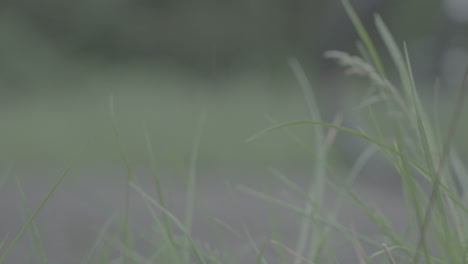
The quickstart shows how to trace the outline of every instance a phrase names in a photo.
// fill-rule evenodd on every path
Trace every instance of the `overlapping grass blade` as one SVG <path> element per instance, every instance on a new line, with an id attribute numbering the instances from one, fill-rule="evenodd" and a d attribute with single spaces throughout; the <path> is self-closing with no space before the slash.
<path id="1" fill-rule="evenodd" d="M 24 233 L 29 227 L 37 215 L 41 210 L 52 195 L 60 183 L 69 172 L 78 160 L 78 159 L 84 151 L 87 146 L 85 146 L 77 154 L 69 165 L 63 172 L 55 182 L 50 190 L 37 208 L 32 214 L 29 218 L 25 225 L 24 225 L 16 236 L 11 243 L 6 249 L 4 253 L 0 257 L 0 263 L 2 263 Z"/>
<path id="2" fill-rule="evenodd" d="M 275 198 L 267 194 L 260 192 L 248 187 L 242 185 L 238 185 L 238 189 L 262 200 L 273 205 L 286 209 L 303 217 L 313 217 L 317 221 L 321 222 L 325 226 L 329 226 L 332 228 L 345 234 L 351 234 L 350 230 L 344 226 L 322 215 L 316 214 L 311 215 L 307 215 L 303 210 L 303 208 L 288 203 L 283 200 Z M 359 238 L 365 241 L 370 244 L 375 245 L 378 243 L 372 240 L 372 239 L 359 234 L 358 233 Z"/>
<path id="3" fill-rule="evenodd" d="M 156 165 L 156 161 L 153 150 L 153 145 L 151 139 L 151 138 L 147 129 L 144 130 L 145 133 L 146 145 L 150 162 L 150 164 L 153 174 L 155 184 L 156 188 L 156 193 L 158 197 L 159 201 L 161 205 L 162 206 L 166 208 L 166 203 L 164 198 L 164 194 L 161 186 L 161 182 L 158 171 L 157 172 Z M 165 229 L 164 229 L 167 234 L 169 241 L 175 246 L 174 241 L 171 224 L 169 219 L 168 219 L 167 215 L 163 214 Z"/>
<path id="4" fill-rule="evenodd" d="M 0 243 L 0 251 L 2 249 L 6 242 L 9 236 L 9 234 L 8 232 Z"/>
<path id="5" fill-rule="evenodd" d="M 369 54 L 371 58 L 373 63 L 381 77 L 385 78 L 385 72 L 384 67 L 373 42 L 364 26 L 348 0 L 342 0 L 342 3 L 351 21 L 359 35 Z"/>
<path id="6" fill-rule="evenodd" d="M 128 252 L 129 247 L 130 249 L 129 224 L 129 211 L 130 189 L 130 183 L 132 179 L 133 175 L 133 168 L 130 162 L 124 149 L 123 143 L 120 134 L 120 132 L 117 126 L 117 121 L 115 111 L 114 98 L 112 95 L 110 98 L 110 110 L 112 125 L 117 146 L 119 150 L 121 157 L 125 164 L 127 170 L 125 190 L 125 194 L 123 222 L 122 224 L 123 234 L 124 249 L 123 256 L 123 264 L 127 264 Z"/>
<path id="7" fill-rule="evenodd" d="M 139 186 L 134 183 L 130 183 L 131 187 L 135 189 L 141 196 L 168 216 L 168 217 L 175 225 L 175 226 L 181 230 L 190 244 L 190 247 L 194 250 L 197 261 L 202 264 L 207 264 L 196 242 L 192 239 L 188 230 L 180 220 L 171 213 L 168 209 L 163 207 L 155 200 L 150 196 Z"/>
<path id="8" fill-rule="evenodd" d="M 188 181 L 187 194 L 187 202 L 185 214 L 185 227 L 187 231 L 186 235 L 189 236 L 191 235 L 192 223 L 193 214 L 195 197 L 196 181 L 196 167 L 200 144 L 204 126 L 207 118 L 206 114 L 202 114 L 200 120 L 199 125 L 194 138 L 192 147 L 192 151 L 190 157 L 190 164 Z M 189 263 L 189 259 L 190 255 L 187 251 L 185 254 L 185 263 Z M 189 243 L 189 240 L 187 238 L 186 243 Z M 183 248 L 188 248 L 187 246 Z"/>
<path id="9" fill-rule="evenodd" d="M 264 241 L 262 244 L 262 245 L 259 251 L 258 252 L 257 261 L 256 259 L 256 264 L 259 264 L 263 262 L 263 263 L 267 264 L 267 263 L 263 256 L 265 248 L 266 248 L 267 241 Z"/>
<path id="10" fill-rule="evenodd" d="M 39 255 L 41 262 L 45 264 L 49 263 L 43 245 L 40 233 L 38 228 L 34 220 L 33 220 L 30 225 L 30 233 L 31 239 L 33 242 L 34 248 L 37 252 Z M 19 178 L 17 177 L 16 176 L 18 190 L 21 200 L 23 213 L 23 217 L 27 219 L 30 215 L 30 211 L 27 205 L 27 198 L 22 187 L 22 185 Z"/>
<path id="11" fill-rule="evenodd" d="M 85 264 L 90 263 L 91 260 L 96 253 L 100 248 L 104 242 L 108 235 L 108 233 L 109 229 L 114 222 L 116 218 L 116 214 L 112 214 L 106 221 L 102 227 L 97 234 L 95 241 L 92 246 L 87 255 L 82 259 L 81 264 Z"/>
<path id="12" fill-rule="evenodd" d="M 296 250 L 297 254 L 301 256 L 304 255 L 305 248 L 309 237 L 311 224 L 313 224 L 315 234 L 310 242 L 309 259 L 320 257 L 320 246 L 323 240 L 323 233 L 319 222 L 313 221 L 313 219 L 309 217 L 313 210 L 322 211 L 326 179 L 327 147 L 325 143 L 325 133 L 322 128 L 317 126 L 314 133 L 315 139 L 316 158 L 314 162 L 314 179 L 307 194 L 315 200 L 317 206 L 313 207 L 308 201 L 304 208 L 307 217 L 303 217 L 300 227 Z M 289 58 L 289 64 L 301 87 L 309 109 L 309 113 L 312 119 L 318 121 L 322 121 L 316 97 L 303 69 L 296 58 Z M 300 264 L 300 258 L 296 258 L 293 264 Z"/>

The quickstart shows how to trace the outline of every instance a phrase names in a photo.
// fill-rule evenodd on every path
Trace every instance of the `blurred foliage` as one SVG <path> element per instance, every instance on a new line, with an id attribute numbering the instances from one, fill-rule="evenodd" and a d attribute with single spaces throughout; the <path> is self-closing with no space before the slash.
<path id="1" fill-rule="evenodd" d="M 173 63 L 183 65 L 204 72 L 216 71 L 220 72 L 248 64 L 267 64 L 284 63 L 284 57 L 288 55 L 302 56 L 306 60 L 313 60 L 326 49 L 348 49 L 353 46 L 356 36 L 338 0 L 255 0 L 221 1 L 203 0 L 199 1 L 163 0 L 158 1 L 140 0 L 85 0 L 81 1 L 63 0 L 19 0 L 2 2 L 0 25 L 3 29 L 0 36 L 3 50 L 18 58 L 14 50 L 29 53 L 21 54 L 29 60 L 45 62 L 44 57 L 49 55 L 52 64 L 56 64 L 59 56 L 71 55 L 96 60 L 128 62 L 146 60 L 158 63 Z M 395 26 L 396 36 L 401 31 L 405 40 L 432 36 L 442 15 L 439 0 L 418 1 L 388 0 L 358 0 L 352 1 L 365 23 L 372 24 L 374 12 L 382 13 L 389 24 Z M 17 43 L 12 52 L 8 41 Z M 11 60 L 3 63 L 8 66 Z M 32 50 L 39 54 L 30 54 Z"/>
<path id="2" fill-rule="evenodd" d="M 346 104 L 352 104 L 350 83 L 342 90 L 332 89 L 343 86 L 333 73 L 311 71 L 323 66 L 322 52 L 331 48 L 355 52 L 357 36 L 344 11 L 339 0 L 252 0 L 224 1 L 202 0 L 198 1 L 100 0 L 16 0 L 0 2 L 0 88 L 1 118 L 4 128 L 0 134 L 2 150 L 0 156 L 5 162 L 42 163 L 61 163 L 86 142 L 91 142 L 91 149 L 86 158 L 90 162 L 120 162 L 109 122 L 108 99 L 110 94 L 115 94 L 121 110 L 118 117 L 128 152 L 140 162 L 145 162 L 146 155 L 143 137 L 143 123 L 151 130 L 161 162 L 172 162 L 177 155 L 185 155 L 190 152 L 193 129 L 200 113 L 206 111 L 209 116 L 205 149 L 200 157 L 200 164 L 205 167 L 250 165 L 267 167 L 282 162 L 291 166 L 308 166 L 310 157 L 285 135 L 278 133 L 249 145 L 242 144 L 244 140 L 259 130 L 271 125 L 264 116 L 266 112 L 281 121 L 307 118 L 307 110 L 297 83 L 290 71 L 285 58 L 291 55 L 299 57 L 315 88 L 322 87 L 319 96 L 326 120 L 331 120 L 336 111 L 346 109 Z M 383 16 L 399 42 L 407 41 L 412 58 L 421 63 L 414 70 L 437 66 L 438 52 L 445 45 L 437 41 L 448 41 L 447 29 L 451 29 L 438 0 L 357 0 L 351 1 L 373 35 L 373 15 L 376 11 Z M 309 130 L 298 130 L 298 134 L 308 139 Z M 332 63 L 331 67 L 341 73 L 341 69 Z"/>

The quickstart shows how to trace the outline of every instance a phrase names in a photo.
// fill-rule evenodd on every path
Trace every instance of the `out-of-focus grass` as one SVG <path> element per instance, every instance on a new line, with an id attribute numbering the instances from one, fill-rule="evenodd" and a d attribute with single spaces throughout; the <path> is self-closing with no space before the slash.
<path id="1" fill-rule="evenodd" d="M 91 67 L 79 77 L 56 81 L 51 76 L 50 87 L 45 83 L 38 83 L 36 91 L 20 95 L 7 95 L 3 99 L 5 103 L 0 106 L 0 119 L 2 123 L 0 134 L 0 158 L 5 162 L 12 162 L 26 166 L 54 166 L 66 162 L 65 157 L 72 155 L 70 151 L 90 142 L 90 147 L 85 158 L 81 161 L 83 166 L 104 166 L 121 163 L 112 135 L 113 131 L 107 102 L 112 94 L 115 99 L 115 108 L 123 142 L 135 166 L 147 162 L 144 131 L 145 127 L 154 141 L 154 154 L 161 165 L 172 167 L 188 164 L 191 142 L 196 126 L 196 120 L 203 111 L 208 115 L 204 135 L 208 139 L 200 150 L 199 167 L 205 169 L 230 168 L 262 168 L 280 164 L 285 167 L 310 169 L 310 160 L 303 150 L 291 139 L 280 134 L 270 136 L 249 144 L 244 141 L 257 130 L 272 124 L 265 115 L 273 117 L 277 121 L 308 119 L 308 109 L 298 84 L 290 71 L 289 78 L 279 77 L 276 81 L 261 74 L 242 74 L 243 77 L 211 81 L 201 80 L 185 72 L 168 69 L 128 66 L 103 70 Z M 441 96 L 438 117 L 443 123 L 449 113 L 445 111 L 450 101 Z M 309 129 L 293 128 L 293 132 L 309 144 L 313 141 Z M 319 105 L 333 111 L 334 107 L 344 109 L 339 98 L 332 102 L 320 101 Z M 346 122 L 359 122 L 363 112 L 346 112 Z M 336 151 L 341 155 L 345 156 L 352 152 L 352 144 Z M 461 154 L 468 149 L 467 142 L 459 136 Z M 356 105 L 356 97 L 349 97 L 349 105 Z M 317 87 L 313 89 L 327 89 L 330 87 Z"/>
<path id="2" fill-rule="evenodd" d="M 4 112 L 7 141 L 5 150 L 25 150 L 12 153 L 8 158 L 27 162 L 29 157 L 41 157 L 40 163 L 56 162 L 77 144 L 90 141 L 93 147 L 86 161 L 112 162 L 120 156 L 128 171 L 122 242 L 111 237 L 108 243 L 121 252 L 121 263 L 151 263 L 155 260 L 165 263 L 191 263 L 193 258 L 199 263 L 223 263 L 217 252 L 202 246 L 191 237 L 194 195 L 197 166 L 235 166 L 252 164 L 263 167 L 265 159 L 298 167 L 302 161 L 297 152 L 288 152 L 291 143 L 273 137 L 255 145 L 244 145 L 245 133 L 262 125 L 260 113 L 268 112 L 280 120 L 291 115 L 297 120 L 309 110 L 310 119 L 276 124 L 251 137 L 249 142 L 274 130 L 286 129 L 291 139 L 311 138 L 305 130 L 289 131 L 296 125 L 309 125 L 315 127 L 314 144 L 299 143 L 315 155 L 303 155 L 312 159 L 314 178 L 307 193 L 277 170 L 271 170 L 281 182 L 305 200 L 303 208 L 246 187 L 239 188 L 274 205 L 287 208 L 302 216 L 296 248 L 292 249 L 276 240 L 270 242 L 293 255 L 296 264 L 304 262 L 319 263 L 327 260 L 325 253 L 335 254 L 335 248 L 329 239 L 332 229 L 339 229 L 355 248 L 360 263 L 418 263 L 421 258 L 426 263 L 466 263 L 467 212 L 466 203 L 466 169 L 457 148 L 451 148 L 453 137 L 458 127 L 467 88 L 463 85 L 449 127 L 437 117 L 428 115 L 416 88 L 406 45 L 400 50 L 382 19 L 376 15 L 375 24 L 400 75 L 401 89 L 397 88 L 388 78 L 373 42 L 348 1 L 342 1 L 363 42 L 363 59 L 341 52 L 333 51 L 328 57 L 338 60 L 348 71 L 368 77 L 381 98 L 383 107 L 367 104 L 368 124 L 372 130 L 326 123 L 323 119 L 318 106 L 318 101 L 298 60 L 290 60 L 290 65 L 302 88 L 308 109 L 300 104 L 296 94 L 272 96 L 258 89 L 237 91 L 221 95 L 212 92 L 203 95 L 179 89 L 153 90 L 144 89 L 143 77 L 129 83 L 143 86 L 130 90 L 125 78 L 114 77 L 115 83 L 106 85 L 101 91 L 113 90 L 110 118 L 105 102 L 108 97 L 106 93 L 87 92 L 81 93 L 32 98 L 29 104 L 12 105 Z M 381 153 L 400 175 L 409 221 L 405 232 L 400 234 L 389 222 L 361 200 L 358 193 L 352 189 L 352 183 L 377 150 Z M 186 221 L 179 220 L 164 203 L 158 175 L 155 180 L 159 202 L 147 194 L 133 177 L 133 166 L 143 160 L 147 150 L 150 159 L 162 163 L 181 162 L 189 158 Z M 130 186 L 143 197 L 154 220 L 159 240 L 153 241 L 157 250 L 153 255 L 144 256 L 131 243 L 127 227 L 129 198 Z M 330 128 L 366 141 L 370 146 L 364 152 L 354 151 L 359 158 L 345 178 L 331 179 L 328 175 L 328 143 L 325 138 Z M 339 224 L 338 213 L 345 199 L 353 201 L 373 222 L 383 236 L 372 238 L 362 236 Z M 34 227 L 34 218 L 71 167 L 71 164 L 59 178 L 45 198 L 0 257 L 0 264 L 29 226 Z M 335 208 L 328 213 L 324 210 L 325 186 L 329 185 L 341 195 Z M 258 256 L 257 263 L 269 263 L 262 255 L 267 241 L 259 248 L 246 230 L 248 240 Z M 101 263 L 112 263 L 107 255 L 107 246 L 103 246 Z M 213 121 L 203 118 L 198 127 L 196 121 L 201 113 L 207 113 Z M 430 192 L 425 191 L 419 180 L 425 180 L 431 187 Z M 442 108 L 437 102 L 432 109 L 436 116 Z M 183 235 L 175 237 L 171 226 L 177 227 Z M 200 149 L 202 138 L 208 138 L 204 152 Z M 371 252 L 365 252 L 361 244 L 372 246 Z M 156 210 L 161 211 L 164 218 L 158 218 Z M 111 148 L 115 139 L 118 150 Z M 100 233 L 105 234 L 107 228 L 103 227 Z M 34 242 L 40 245 L 39 235 Z M 339 263 L 333 257 L 330 263 Z M 446 114 L 440 112 L 442 121 Z M 438 131 L 441 126 L 448 131 Z M 5 242 L 6 238 L 0 244 L 0 250 Z M 196 83 L 186 82 L 193 87 Z M 100 84 L 94 80 L 91 85 Z M 131 162 L 129 156 L 137 161 Z"/>
<path id="3" fill-rule="evenodd" d="M 87 77 L 70 84 L 61 91 L 54 87 L 38 91 L 22 96 L 16 96 L 15 100 L 0 107 L 0 118 L 2 122 L 0 159 L 28 166 L 63 164 L 66 154 L 87 142 L 91 144 L 82 163 L 88 165 L 121 163 L 115 144 L 108 106 L 109 97 L 113 95 L 115 99 L 115 110 L 122 139 L 133 162 L 136 166 L 147 161 L 144 131 L 146 127 L 154 142 L 154 153 L 160 164 L 166 164 L 170 167 L 176 164 L 186 164 L 190 154 L 191 142 L 196 126 L 196 121 L 203 111 L 208 115 L 204 135 L 208 139 L 200 150 L 199 163 L 201 168 L 238 167 L 265 167 L 272 163 L 282 162 L 287 166 L 307 165 L 308 160 L 291 140 L 280 135 L 267 138 L 261 141 L 245 145 L 245 139 L 257 130 L 270 124 L 264 115 L 269 114 L 279 121 L 306 117 L 307 109 L 295 82 L 284 83 L 285 87 L 274 87 L 260 77 L 251 77 L 234 80 L 214 82 L 201 81 L 181 73 L 180 81 L 172 78 L 177 73 L 166 74 L 146 72 L 132 73 L 132 69 L 123 69 L 101 73 L 86 74 Z M 306 129 L 296 131 L 298 135 L 308 138 Z M 59 85 L 68 85 L 65 81 Z"/>

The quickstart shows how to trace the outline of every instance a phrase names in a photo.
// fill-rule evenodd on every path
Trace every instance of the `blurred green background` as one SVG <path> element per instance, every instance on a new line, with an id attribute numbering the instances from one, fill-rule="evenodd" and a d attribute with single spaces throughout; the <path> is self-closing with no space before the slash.
<path id="1" fill-rule="evenodd" d="M 20 0 L 16 1 L 0 1 L 0 118 L 1 122 L 0 157 L 3 164 L 13 163 L 25 166 L 63 166 L 82 145 L 90 143 L 82 162 L 82 166 L 107 166 L 121 162 L 112 128 L 108 98 L 114 96 L 118 127 L 130 160 L 139 165 L 147 165 L 144 131 L 149 130 L 159 164 L 163 167 L 187 166 L 198 121 L 203 112 L 207 114 L 198 165 L 204 169 L 231 168 L 260 168 L 279 165 L 294 168 L 308 168 L 311 157 L 283 133 L 277 132 L 249 144 L 244 140 L 271 124 L 266 114 L 279 121 L 286 121 L 309 118 L 302 92 L 287 63 L 287 56 L 294 56 L 301 62 L 319 96 L 325 120 L 330 121 L 335 113 L 353 104 L 353 91 L 350 82 L 344 81 L 340 68 L 323 58 L 323 52 L 330 49 L 340 49 L 356 54 L 355 44 L 358 37 L 338 0 L 240 0 L 236 1 L 126 0 L 47 0 L 41 1 Z M 374 13 L 381 14 L 398 41 L 407 41 L 418 81 L 432 94 L 432 89 L 424 86 L 440 75 L 445 93 L 449 94 L 459 84 L 468 56 L 466 48 L 468 8 L 465 1 L 449 0 L 361 0 L 351 2 L 379 44 L 373 25 Z M 311 128 L 292 129 L 307 142 L 312 141 Z M 345 143 L 336 156 L 344 160 L 355 155 Z"/>

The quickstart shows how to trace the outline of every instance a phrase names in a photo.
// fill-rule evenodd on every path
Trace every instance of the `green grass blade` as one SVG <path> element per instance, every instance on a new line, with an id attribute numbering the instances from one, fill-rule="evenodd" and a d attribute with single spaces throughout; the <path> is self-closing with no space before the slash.
<path id="1" fill-rule="evenodd" d="M 316 158 L 316 154 L 313 149 L 313 148 L 307 145 L 307 143 L 298 136 L 292 132 L 292 131 L 287 128 L 284 128 L 283 130 L 286 135 L 290 138 L 296 143 L 297 143 L 299 147 L 300 147 L 315 158 Z M 266 115 L 266 117 L 272 124 L 273 125 L 278 125 L 281 123 L 272 117 L 268 115 Z"/>
<path id="2" fill-rule="evenodd" d="M 199 149 L 204 126 L 206 121 L 206 114 L 202 114 L 200 119 L 198 128 L 193 141 L 192 150 L 190 158 L 190 165 L 188 182 L 187 193 L 187 204 L 185 214 L 185 227 L 187 231 L 186 235 L 190 236 L 191 234 L 193 213 L 194 207 L 195 196 L 196 182 L 196 166 Z M 185 259 L 185 263 L 189 264 L 189 259 L 190 255 L 189 252 L 186 252 Z M 189 242 L 187 238 L 187 243 Z"/>
<path id="3" fill-rule="evenodd" d="M 383 21 L 379 15 L 375 15 L 375 22 L 377 29 L 381 36 L 385 45 L 386 45 L 388 50 L 395 65 L 399 73 L 401 81 L 406 93 L 408 99 L 410 98 L 411 90 L 411 86 L 410 79 L 406 65 L 405 61 L 392 35 Z"/>
<path id="4" fill-rule="evenodd" d="M 434 173 L 434 183 L 430 194 L 429 203 L 427 206 L 423 226 L 421 227 L 420 238 L 417 245 L 417 249 L 424 247 L 425 240 L 425 236 L 429 222 L 431 218 L 431 213 L 434 206 L 438 205 L 439 209 L 443 211 L 443 204 L 442 204 L 439 192 L 440 187 L 439 184 L 444 179 L 440 176 L 443 175 L 443 170 L 447 158 L 449 157 L 452 139 L 454 138 L 466 98 L 468 87 L 467 83 L 468 77 L 468 69 L 467 67 L 460 89 L 454 111 L 452 116 L 448 133 L 443 146 L 443 150 L 437 168 L 437 172 Z M 445 232 L 450 232 L 445 214 L 442 218 Z M 414 257 L 413 263 L 417 264 L 419 261 L 419 254 L 416 253 Z M 406 56 L 407 52 L 405 47 Z"/>
<path id="5" fill-rule="evenodd" d="M 468 171 L 456 150 L 452 149 L 451 154 L 450 160 L 452 164 L 451 164 L 455 172 L 455 175 L 457 175 L 459 180 L 461 184 L 462 197 L 461 198 L 464 204 L 468 204 L 468 180 L 466 176 L 468 175 Z"/>
<path id="6" fill-rule="evenodd" d="M 223 227 L 238 238 L 242 238 L 244 236 L 239 232 L 237 231 L 231 226 L 224 221 L 218 218 L 214 219 L 215 222 Z"/>
<path id="7" fill-rule="evenodd" d="M 102 227 L 99 231 L 96 237 L 95 241 L 88 254 L 82 259 L 81 264 L 83 264 L 90 263 L 92 258 L 102 244 L 107 234 L 110 227 L 115 220 L 116 216 L 117 215 L 113 214 L 106 221 Z"/>
<path id="8" fill-rule="evenodd" d="M 396 244 L 401 245 L 403 244 L 403 240 L 399 235 L 395 233 L 390 224 L 384 219 L 382 215 L 379 214 L 365 203 L 353 189 L 353 188 L 346 183 L 344 183 L 345 187 L 344 188 L 346 191 L 343 190 L 334 184 L 330 182 L 330 186 L 334 189 L 341 195 L 342 195 L 359 207 L 368 217 L 373 223 L 375 223 L 378 229 L 389 238 Z"/>
<path id="9" fill-rule="evenodd" d="M 267 241 L 264 241 L 262 244 L 261 250 L 260 248 L 259 250 L 254 240 L 250 234 L 247 227 L 245 225 L 244 227 L 244 232 L 246 236 L 250 246 L 254 251 L 257 255 L 257 259 L 256 263 L 258 264 L 260 263 L 267 264 L 267 262 L 263 255 L 263 252 Z"/>
<path id="10" fill-rule="evenodd" d="M 369 145 L 361 154 L 358 158 L 355 164 L 354 164 L 346 178 L 347 184 L 349 185 L 353 183 L 356 179 L 359 173 L 364 167 L 367 162 L 375 153 L 379 149 L 374 145 Z M 343 196 L 337 200 L 334 207 L 328 212 L 327 221 L 336 222 L 338 221 L 338 215 L 340 210 L 342 209 L 344 200 L 345 200 L 344 196 Z M 323 229 L 324 229 L 320 242 L 321 247 L 324 247 L 328 241 L 332 231 L 332 227 L 329 225 L 325 225 Z M 316 263 L 320 261 L 316 258 L 313 262 Z M 333 246 L 328 247 L 333 249 Z M 330 182 L 330 180 L 327 181 Z"/>
<path id="11" fill-rule="evenodd" d="M 270 203 L 276 205 L 276 206 L 285 208 L 302 216 L 306 216 L 308 215 L 304 212 L 303 208 L 293 205 L 285 201 L 280 199 L 274 198 L 261 192 L 255 190 L 251 188 L 247 187 L 243 185 L 238 185 L 237 188 L 238 190 L 246 193 Z"/>
<path id="12" fill-rule="evenodd" d="M 380 76 L 385 78 L 385 71 L 382 63 L 374 44 L 361 21 L 351 5 L 348 0 L 342 0 L 342 3 L 346 11 L 346 12 L 355 28 L 359 36 L 364 44 L 372 59 L 372 61 L 378 72 Z"/>
<path id="13" fill-rule="evenodd" d="M 144 130 L 145 133 L 146 145 L 150 161 L 150 165 L 153 172 L 153 175 L 156 188 L 156 193 L 158 197 L 159 201 L 161 205 L 162 206 L 166 208 L 166 203 L 164 198 L 164 194 L 161 185 L 161 181 L 159 175 L 156 168 L 154 152 L 153 151 L 153 145 L 147 129 Z M 168 238 L 173 245 L 175 245 L 174 242 L 171 224 L 169 219 L 168 219 L 167 215 L 163 214 L 163 218 L 165 226 L 165 230 L 167 233 Z"/>
<path id="14" fill-rule="evenodd" d="M 306 101 L 309 112 L 309 114 L 313 120 L 321 121 L 321 116 L 318 103 L 311 84 L 298 60 L 294 58 L 289 58 L 288 61 L 290 67 L 294 74 L 294 75 L 299 83 L 303 93 L 303 95 Z M 324 132 L 320 128 L 316 129 L 315 128 L 316 136 L 324 137 Z"/>
<path id="15" fill-rule="evenodd" d="M 398 150 L 372 137 L 360 132 L 326 123 L 304 120 L 306 121 L 295 121 L 282 123 L 276 126 L 271 127 L 263 130 L 248 139 L 247 142 L 250 142 L 259 138 L 272 131 L 290 126 L 305 125 L 319 125 L 324 126 L 330 128 L 336 129 L 344 133 L 361 138 L 372 143 L 381 148 L 394 154 L 401 155 Z M 405 159 L 427 180 L 431 183 L 429 171 L 423 166 L 409 157 L 407 156 L 402 156 L 399 158 Z M 468 213 L 468 209 L 456 196 L 447 186 L 442 185 L 439 186 L 444 193 L 446 195 L 461 209 L 466 213 Z"/>
<path id="16" fill-rule="evenodd" d="M 32 221 L 30 227 L 30 234 L 35 248 L 40 256 L 41 260 L 41 262 L 46 264 L 49 263 L 44 249 L 39 231 L 39 230 L 37 226 L 34 221 Z M 26 217 L 30 216 L 30 211 L 28 207 L 27 206 L 27 198 L 22 187 L 22 185 L 19 178 L 17 176 L 16 178 L 17 182 L 17 186 L 19 194 L 20 194 L 23 212 L 23 216 Z"/>
<path id="17" fill-rule="evenodd" d="M 283 241 L 283 235 L 281 231 L 281 229 L 278 222 L 279 216 L 278 212 L 275 209 L 276 207 L 272 205 L 268 204 L 266 206 L 268 221 L 267 219 L 267 224 L 269 227 L 270 233 L 269 238 L 270 242 L 273 241 Z M 281 251 L 278 247 L 274 246 L 273 249 L 275 256 L 275 263 L 279 264 L 283 264 L 287 263 L 285 254 L 284 253 L 282 249 Z"/>
<path id="18" fill-rule="evenodd" d="M 164 244 L 168 243 L 169 248 L 163 253 L 167 253 L 169 259 L 168 261 L 172 263 L 181 263 L 181 257 L 179 252 L 180 248 L 176 242 L 175 237 L 169 238 L 169 231 L 166 230 L 167 226 L 166 223 L 161 223 L 157 214 L 153 208 L 151 202 L 144 198 L 144 203 L 146 204 L 147 208 L 153 219 L 155 226 L 157 232 L 162 232 L 161 238 L 162 237 L 168 241 L 163 241 Z M 167 220 L 170 221 L 170 218 L 163 212 L 163 221 Z M 165 205 L 164 208 L 168 208 Z"/>
<path id="19" fill-rule="evenodd" d="M 69 172 L 78 160 L 78 159 L 84 151 L 87 146 L 85 146 L 77 154 L 69 165 L 63 172 L 55 182 L 50 190 L 37 208 L 29 218 L 25 225 L 22 228 L 5 251 L 1 256 L 0 259 L 0 263 L 2 263 L 24 233 L 29 227 L 37 215 L 41 210 L 52 195 L 60 183 Z"/>
<path id="20" fill-rule="evenodd" d="M 9 234 L 10 233 L 7 233 L 4 238 L 0 243 L 0 251 L 2 249 L 6 242 L 8 238 Z"/>
<path id="21" fill-rule="evenodd" d="M 275 198 L 268 195 L 260 192 L 248 187 L 242 185 L 238 185 L 237 189 L 241 191 L 251 195 L 275 206 L 281 207 L 299 215 L 304 217 L 311 216 L 306 214 L 302 208 L 288 203 L 280 199 Z M 313 214 L 312 216 L 316 221 L 320 221 L 323 225 L 331 227 L 343 233 L 346 233 L 351 235 L 351 231 L 342 225 L 329 219 L 324 218 L 324 217 L 317 214 Z M 374 245 L 378 243 L 369 238 L 364 237 L 366 236 L 359 235 L 360 239 L 365 241 L 370 244 Z"/>
<path id="22" fill-rule="evenodd" d="M 280 129 L 291 126 L 306 125 L 317 125 L 335 129 L 347 134 L 361 138 L 372 143 L 386 151 L 388 151 L 394 154 L 398 154 L 398 151 L 392 147 L 372 137 L 360 132 L 346 128 L 327 123 L 311 121 L 307 120 L 298 121 L 286 122 L 280 124 L 263 130 L 254 135 L 247 140 L 247 142 L 253 141 L 259 138 L 272 131 Z M 411 159 L 410 163 L 425 175 L 428 175 L 426 168 Z M 403 157 L 406 158 L 410 161 L 410 157 Z"/>
<path id="23" fill-rule="evenodd" d="M 425 238 L 425 234 L 428 228 L 429 223 L 431 216 L 432 206 L 436 200 L 440 201 L 440 198 L 438 190 L 439 183 L 437 179 L 431 147 L 428 136 L 427 131 L 430 128 L 425 125 L 422 114 L 422 109 L 418 105 L 417 92 L 415 86 L 414 80 L 411 73 L 411 66 L 409 60 L 408 54 L 405 47 L 406 60 L 411 86 L 411 97 L 413 104 L 415 107 L 417 125 L 420 143 L 422 147 L 423 153 L 431 180 L 431 184 L 433 185 L 434 195 L 429 202 L 429 209 L 426 209 L 425 215 L 422 223 L 419 228 L 420 228 L 420 239 L 419 239 L 416 251 L 420 251 L 418 249 L 422 249 L 423 253 L 426 263 L 430 263 L 429 250 L 427 246 L 427 242 Z M 417 264 L 419 259 L 419 253 L 415 253 L 414 263 Z"/>
<path id="24" fill-rule="evenodd" d="M 264 263 L 268 263 L 265 261 L 264 260 L 264 256 L 263 258 L 264 251 L 266 247 L 267 241 L 264 241 L 262 244 L 262 245 L 258 253 L 257 260 L 256 259 L 256 264 L 258 264 L 262 263 L 262 259 Z"/>
<path id="25" fill-rule="evenodd" d="M 322 212 L 322 205 L 324 197 L 324 193 L 326 182 L 326 170 L 327 148 L 325 141 L 325 133 L 322 127 L 317 126 L 315 129 L 315 138 L 314 142 L 316 151 L 316 158 L 314 162 L 314 179 L 308 192 L 309 196 L 313 197 L 317 204 L 317 207 L 313 208 L 310 203 L 306 203 L 304 210 L 308 216 L 311 214 L 313 209 L 317 210 L 318 212 Z M 310 115 L 313 120 L 322 121 L 321 115 L 319 109 L 316 98 L 310 83 L 303 69 L 297 59 L 293 58 L 289 58 L 289 64 L 299 83 L 307 103 Z M 319 246 L 322 229 L 320 227 L 320 223 L 313 221 L 308 217 L 304 217 L 300 226 L 299 234 L 300 234 L 297 242 L 296 251 L 298 255 L 303 255 L 309 235 L 312 223 L 316 233 L 312 238 L 310 254 L 316 253 L 315 249 Z M 297 256 L 293 264 L 300 264 L 301 259 Z"/>
<path id="26" fill-rule="evenodd" d="M 132 182 L 131 184 L 130 182 L 131 187 L 135 189 L 141 196 L 168 216 L 169 219 L 184 233 L 186 237 L 189 241 L 194 251 L 198 261 L 203 264 L 207 264 L 198 247 L 194 240 L 190 237 L 188 230 L 180 220 L 171 213 L 168 209 L 163 207 L 155 200 L 144 191 L 141 187 L 137 185 Z"/>
<path id="27" fill-rule="evenodd" d="M 305 200 L 309 199 L 308 198 L 307 194 L 295 183 L 277 169 L 270 168 L 269 171 L 277 178 L 286 186 L 290 188 L 292 190 L 298 195 Z"/>
<path id="28" fill-rule="evenodd" d="M 372 59 L 370 55 L 362 41 L 357 41 L 356 46 L 358 52 L 363 60 L 370 65 L 372 65 L 373 64 Z"/>
<path id="29" fill-rule="evenodd" d="M 404 158 L 406 149 L 403 141 L 400 124 L 396 121 L 395 128 L 396 132 L 395 145 L 396 148 L 400 153 L 398 161 L 399 164 L 398 169 L 399 174 L 402 181 L 402 189 L 405 200 L 406 208 L 409 221 L 410 219 L 405 238 L 410 238 L 410 232 L 414 230 L 412 225 L 414 217 L 416 219 L 416 223 L 418 227 L 422 226 L 423 218 L 423 209 L 422 205 L 427 201 L 425 193 L 421 188 L 421 186 L 416 183 L 414 175 L 411 170 L 408 160 Z"/>
<path id="30" fill-rule="evenodd" d="M 117 146 L 119 150 L 120 155 L 124 162 L 127 170 L 126 181 L 125 193 L 124 212 L 124 217 L 122 225 L 123 231 L 124 250 L 123 255 L 123 264 L 127 264 L 128 254 L 128 249 L 130 248 L 129 229 L 128 231 L 129 219 L 129 211 L 130 189 L 130 183 L 133 176 L 133 169 L 129 159 L 128 158 L 125 151 L 117 124 L 116 114 L 115 113 L 114 98 L 112 95 L 110 98 L 110 110 L 112 125 Z"/>

